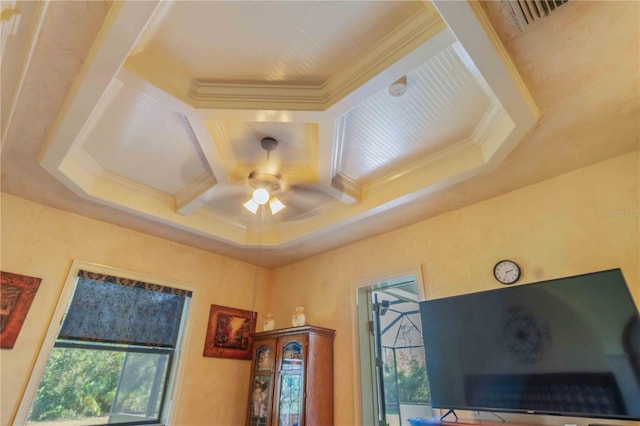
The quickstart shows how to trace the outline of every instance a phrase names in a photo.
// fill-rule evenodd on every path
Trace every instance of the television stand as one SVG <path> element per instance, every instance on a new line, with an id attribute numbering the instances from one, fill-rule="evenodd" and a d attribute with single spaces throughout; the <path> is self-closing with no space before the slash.
<path id="1" fill-rule="evenodd" d="M 440 419 L 441 421 L 450 414 L 454 414 L 453 415 L 455 418 L 457 422 L 458 418 L 458 417 L 455 412 L 454 409 L 449 409 L 444 415 L 440 417 Z"/>
<path id="2" fill-rule="evenodd" d="M 425 420 L 428 426 L 544 426 L 540 424 L 523 423 L 507 422 L 500 422 L 491 420 L 477 419 L 464 419 L 466 418 L 447 420 L 442 420 L 438 417 L 433 418 Z M 621 426 L 619 425 L 598 425 L 601 426 Z"/>

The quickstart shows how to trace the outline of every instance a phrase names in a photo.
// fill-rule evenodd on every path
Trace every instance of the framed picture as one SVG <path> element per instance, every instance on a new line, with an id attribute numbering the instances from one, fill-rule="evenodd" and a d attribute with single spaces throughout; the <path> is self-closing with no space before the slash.
<path id="1" fill-rule="evenodd" d="M 254 312 L 233 308 L 216 305 L 211 305 L 203 356 L 211 357 L 218 357 L 250 360 L 252 356 L 252 336 L 255 331 L 255 327 L 257 314 Z"/>
<path id="2" fill-rule="evenodd" d="M 6 272 L 0 272 L 0 348 L 5 349 L 9 349 L 13 348 L 30 307 L 42 279 L 33 277 Z"/>

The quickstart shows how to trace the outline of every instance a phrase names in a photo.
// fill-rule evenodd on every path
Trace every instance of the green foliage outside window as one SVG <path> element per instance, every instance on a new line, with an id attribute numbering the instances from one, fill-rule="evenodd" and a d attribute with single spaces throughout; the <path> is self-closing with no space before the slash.
<path id="1" fill-rule="evenodd" d="M 395 361 L 390 357 L 384 364 L 383 374 L 384 382 L 385 406 L 388 414 L 399 414 L 399 407 L 398 403 L 425 404 L 430 403 L 430 394 L 425 365 L 414 359 L 410 359 L 403 368 L 396 369 Z"/>
<path id="2" fill-rule="evenodd" d="M 53 348 L 31 410 L 30 421 L 61 420 L 68 420 L 77 418 L 98 417 L 104 416 L 109 414 L 118 384 L 119 376 L 125 356 L 125 352 L 115 352 L 99 350 L 81 350 L 65 348 Z"/>

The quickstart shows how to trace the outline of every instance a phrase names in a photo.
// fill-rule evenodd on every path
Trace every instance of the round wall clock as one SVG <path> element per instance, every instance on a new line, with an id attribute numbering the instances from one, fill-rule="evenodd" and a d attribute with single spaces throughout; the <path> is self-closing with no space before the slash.
<path id="1" fill-rule="evenodd" d="M 516 282 L 520 279 L 521 275 L 521 270 L 518 264 L 513 261 L 509 260 L 502 260 L 497 262 L 493 270 L 494 276 L 496 280 L 503 284 L 512 284 Z"/>

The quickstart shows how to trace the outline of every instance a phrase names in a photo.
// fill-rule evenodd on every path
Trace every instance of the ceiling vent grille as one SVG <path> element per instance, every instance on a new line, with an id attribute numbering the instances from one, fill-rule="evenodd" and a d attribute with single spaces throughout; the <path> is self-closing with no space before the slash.
<path id="1" fill-rule="evenodd" d="M 523 30 L 528 25 L 548 15 L 567 2 L 569 0 L 509 0 L 508 3 L 514 16 L 520 30 Z"/>

